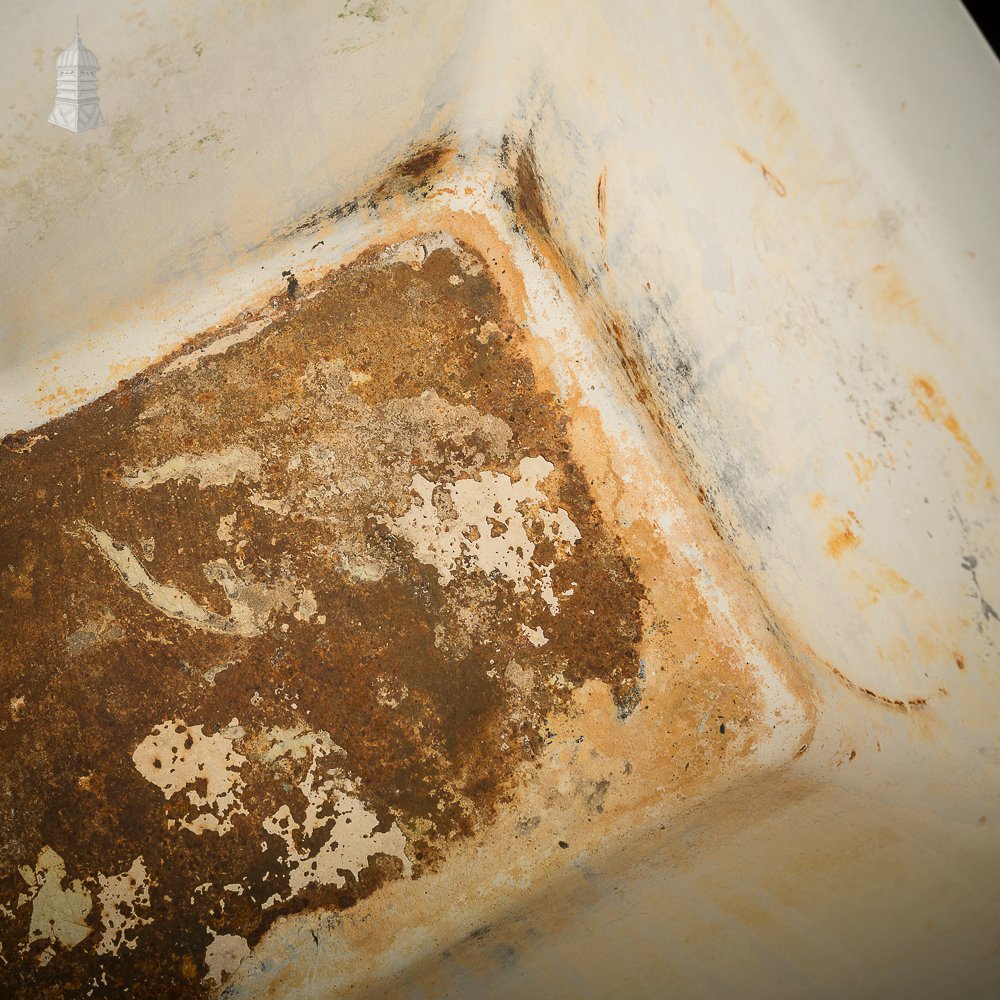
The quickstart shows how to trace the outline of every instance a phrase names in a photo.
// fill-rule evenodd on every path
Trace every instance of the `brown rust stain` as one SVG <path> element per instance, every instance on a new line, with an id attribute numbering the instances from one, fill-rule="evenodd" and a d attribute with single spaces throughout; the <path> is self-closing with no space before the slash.
<path id="1" fill-rule="evenodd" d="M 254 944 L 277 917 L 316 907 L 346 908 L 412 867 L 414 878 L 440 863 L 447 846 L 489 824 L 512 793 L 516 777 L 546 747 L 546 724 L 587 681 L 605 684 L 620 715 L 637 709 L 641 693 L 638 649 L 646 597 L 630 558 L 607 526 L 568 445 L 564 416 L 517 348 L 521 335 L 483 261 L 466 249 L 419 250 L 414 255 L 384 259 L 377 249 L 295 297 L 283 296 L 271 325 L 254 339 L 167 373 L 143 374 L 84 409 L 48 424 L 29 452 L 16 436 L 0 456 L 2 481 L 19 485 L 2 498 L 2 612 L 0 705 L 11 707 L 0 727 L 3 756 L 20 764 L 0 777 L 6 808 L 0 820 L 0 899 L 15 914 L 4 926 L 0 991 L 51 997 L 107 976 L 108 988 L 138 996 L 201 996 L 211 933 L 239 935 Z M 446 484 L 523 479 L 522 459 L 538 456 L 553 463 L 524 519 L 538 565 L 549 565 L 559 614 L 551 614 L 536 580 L 522 590 L 502 574 L 478 572 L 470 559 L 457 560 L 447 586 L 393 525 L 416 508 L 413 475 L 441 485 L 432 498 L 441 524 L 457 515 Z M 377 850 L 339 885 L 319 880 L 294 891 L 281 837 L 264 826 L 286 804 L 299 824 L 320 757 L 308 747 L 273 755 L 274 731 L 335 742 L 336 782 L 355 791 L 377 823 L 375 835 L 405 834 L 406 858 Z M 97 892 L 96 876 L 123 872 L 141 855 L 153 880 L 147 923 L 128 932 L 139 945 L 110 958 L 96 953 L 99 908 L 87 914 L 91 932 L 82 944 L 44 955 L 45 941 L 27 942 L 32 903 L 15 904 L 25 885 L 17 866 L 32 865 L 47 844 L 66 861 L 68 875 Z M 131 752 L 168 719 L 204 727 L 205 736 L 231 733 L 244 787 L 226 835 L 177 828 L 193 815 L 188 798 L 165 796 L 137 771 Z M 157 583 L 184 592 L 218 622 L 241 600 L 238 589 L 209 580 L 204 569 L 225 560 L 262 628 L 215 634 L 163 613 L 112 566 L 91 529 L 104 532 Z M 260 461 L 208 485 L 184 476 L 140 488 L 126 484 L 176 457 L 218 454 L 240 448 Z M 568 547 L 545 532 L 544 511 L 565 510 L 581 537 Z M 296 843 L 308 855 L 323 849 L 328 828 Z M 497 510 L 489 531 L 497 538 L 513 528 Z M 525 629 L 543 629 L 544 645 L 528 641 Z"/>
<path id="2" fill-rule="evenodd" d="M 602 242 L 606 240 L 606 216 L 607 206 L 606 202 L 607 194 L 607 166 L 602 171 L 598 179 L 597 188 L 597 200 L 598 226 L 600 235 Z"/>
<path id="3" fill-rule="evenodd" d="M 392 163 L 353 197 L 345 201 L 317 209 L 293 225 L 272 235 L 269 239 L 280 239 L 315 228 L 328 221 L 338 221 L 354 215 L 363 208 L 376 209 L 396 199 L 418 200 L 427 199 L 448 175 L 448 169 L 458 154 L 448 135 L 443 135 L 434 140 L 416 144 Z"/>
<path id="4" fill-rule="evenodd" d="M 517 151 L 515 170 L 516 181 L 513 191 L 513 207 L 520 220 L 528 225 L 536 237 L 542 237 L 546 242 L 551 244 L 552 233 L 548 215 L 544 186 L 535 163 L 533 148 L 530 144 Z"/>
<path id="5" fill-rule="evenodd" d="M 201 996 L 210 930 L 259 941 L 275 918 L 323 907 L 358 914 L 353 947 L 370 956 L 402 930 L 444 920 L 454 897 L 414 890 L 403 875 L 435 879 L 465 851 L 471 860 L 464 885 L 480 885 L 484 861 L 476 845 L 485 832 L 538 853 L 539 837 L 577 845 L 612 833 L 671 794 L 694 794 L 762 739 L 760 695 L 732 638 L 719 636 L 688 566 L 644 518 L 616 516 L 627 489 L 613 469 L 597 412 L 561 397 L 525 324 L 522 284 L 502 245 L 470 216 L 453 215 L 445 227 L 468 236 L 468 245 L 384 260 L 377 249 L 335 274 L 212 332 L 78 413 L 5 441 L 0 471 L 28 484 L 5 499 L 15 530 L 0 542 L 0 608 L 17 627 L 0 634 L 2 750 L 27 763 L 5 779 L 4 795 L 24 808 L 16 820 L 0 816 L 0 904 L 15 899 L 25 884 L 15 866 L 33 863 L 44 843 L 57 848 L 72 879 L 124 871 L 140 850 L 154 879 L 149 923 L 130 932 L 139 947 L 103 964 L 93 952 L 97 910 L 87 916 L 94 933 L 71 951 L 59 947 L 46 965 L 40 941 L 22 952 L 31 905 L 17 906 L 1 945 L 17 962 L 0 970 L 0 989 L 52 997 L 107 973 L 111 987 L 138 996 Z M 555 468 L 540 484 L 550 511 L 562 507 L 582 534 L 568 552 L 541 535 L 544 519 L 527 526 L 562 604 L 556 617 L 538 607 L 538 595 L 458 564 L 447 587 L 390 526 L 415 504 L 407 473 L 441 484 L 495 473 L 517 480 L 520 457 L 543 455 Z M 261 834 L 261 822 L 289 801 L 299 806 L 318 757 L 306 750 L 268 757 L 268 733 L 327 733 L 343 750 L 336 767 L 378 822 L 374 835 L 405 834 L 406 856 L 376 850 L 342 885 L 314 883 L 292 893 L 279 837 Z M 166 828 L 191 813 L 181 797 L 169 802 L 136 772 L 129 754 L 162 721 L 176 717 L 220 735 L 237 716 L 244 735 L 233 737 L 246 785 L 226 836 Z M 83 525 L 109 531 L 155 577 L 223 620 L 236 602 L 203 573 L 210 562 L 225 557 L 241 582 L 276 588 L 265 629 L 258 635 L 205 634 L 159 613 L 111 567 Z M 261 469 L 203 489 L 191 477 L 141 489 L 123 489 L 123 477 L 181 454 L 206 454 L 236 443 L 260 455 Z M 508 196 L 520 222 L 571 289 L 580 287 L 578 264 L 551 240 L 544 191 L 529 151 L 519 151 Z M 603 310 L 597 330 L 666 440 L 671 429 L 650 397 L 629 322 Z M 440 159 L 431 157 L 402 174 L 432 181 L 381 192 L 422 199 L 431 223 Z M 259 318 L 270 324 L 254 339 L 199 361 L 199 349 Z M 570 836 L 547 825 L 566 810 L 578 824 Z M 443 522 L 456 514 L 443 490 L 432 500 Z M 758 614 L 753 593 L 732 603 L 739 616 Z M 785 673 L 809 715 L 812 689 Z M 784 640 L 764 633 L 769 658 L 782 661 Z M 323 848 L 323 830 L 297 843 L 306 853 Z M 529 642 L 521 626 L 544 627 L 544 646 Z M 315 611 L 301 603 L 305 588 L 315 596 Z M 393 920 L 369 920 L 386 904 Z M 512 432 L 505 450 L 497 420 Z"/>
<path id="6" fill-rule="evenodd" d="M 899 709 L 907 711 L 927 707 L 927 697 L 917 696 L 906 699 L 889 697 L 857 683 L 849 678 L 839 669 L 827 662 L 827 666 L 840 682 L 856 693 L 866 698 L 895 709 Z"/>
<path id="7" fill-rule="evenodd" d="M 503 145 L 503 164 L 510 168 L 513 176 L 504 196 L 514 212 L 517 223 L 527 234 L 538 257 L 559 276 L 566 290 L 574 297 L 584 316 L 591 318 L 603 337 L 600 347 L 611 352 L 609 360 L 626 378 L 634 398 L 659 432 L 676 449 L 683 450 L 682 439 L 676 433 L 662 407 L 660 394 L 651 388 L 651 380 L 637 342 L 638 332 L 628 318 L 613 310 L 601 297 L 589 294 L 590 284 L 586 279 L 586 267 L 577 253 L 560 242 L 553 233 L 544 183 L 539 176 L 530 136 L 528 144 L 519 146 L 508 138 Z M 606 195 L 605 183 L 599 182 L 599 206 Z"/>
<path id="8" fill-rule="evenodd" d="M 728 531 L 713 500 L 692 478 L 694 463 L 690 447 L 679 428 L 665 410 L 655 377 L 648 371 L 644 353 L 638 342 L 639 332 L 630 320 L 611 309 L 602 296 L 594 293 L 586 265 L 578 253 L 554 232 L 544 182 L 539 174 L 530 133 L 526 142 L 520 144 L 507 136 L 502 145 L 501 165 L 510 171 L 510 183 L 503 193 L 514 214 L 515 222 L 526 234 L 536 256 L 543 265 L 555 272 L 577 307 L 580 318 L 593 332 L 596 346 L 608 354 L 609 370 L 621 372 L 633 397 L 665 445 L 665 459 L 679 474 L 674 487 L 680 495 L 699 498 L 708 530 L 728 548 Z M 728 570 L 753 592 L 759 609 L 767 606 L 754 578 L 727 561 Z M 783 657 L 789 653 L 789 632 L 785 624 L 779 625 L 767 609 L 766 613 Z M 784 676 L 806 703 L 810 702 L 811 692 L 802 687 L 793 670 Z M 691 371 L 684 358 L 676 362 L 675 377 L 683 382 L 691 382 Z M 535 368 L 545 368 L 543 357 Z"/>
<path id="9" fill-rule="evenodd" d="M 838 517 L 833 520 L 829 527 L 825 548 L 828 555 L 835 559 L 840 557 L 846 552 L 860 546 L 861 540 L 853 529 L 857 524 L 856 519 L 845 517 Z"/>
<path id="10" fill-rule="evenodd" d="M 986 466 L 982 456 L 960 424 L 946 400 L 942 397 L 934 380 L 928 376 L 915 376 L 911 381 L 911 389 L 919 411 L 924 418 L 943 427 L 963 449 L 967 457 L 969 473 L 975 482 L 980 483 L 988 490 L 993 490 L 995 486 L 994 479 Z"/>
<path id="11" fill-rule="evenodd" d="M 366 199 L 370 205 L 374 206 L 394 195 L 402 194 L 408 197 L 419 197 L 426 193 L 435 181 L 444 177 L 447 168 L 456 155 L 456 150 L 445 137 L 437 141 L 418 146 L 390 166 L 382 178 L 370 186 Z"/>
<path id="12" fill-rule="evenodd" d="M 737 151 L 742 159 L 747 163 L 751 165 L 756 165 L 760 170 L 762 176 L 771 188 L 775 194 L 782 198 L 786 196 L 787 190 L 783 182 L 772 172 L 768 166 L 748 152 L 743 146 L 737 146 Z"/>

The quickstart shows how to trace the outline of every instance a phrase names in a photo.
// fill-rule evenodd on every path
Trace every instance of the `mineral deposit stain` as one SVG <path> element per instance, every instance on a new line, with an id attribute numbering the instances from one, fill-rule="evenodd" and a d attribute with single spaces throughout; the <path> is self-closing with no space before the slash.
<path id="1" fill-rule="evenodd" d="M 200 345 L 30 436 L 14 436 L 0 454 L 0 616 L 0 752 L 13 766 L 0 773 L 0 995 L 32 997 L 107 995 L 193 997 L 215 992 L 277 917 L 319 907 L 346 908 L 391 879 L 416 879 L 443 859 L 447 845 L 488 825 L 546 744 L 546 720 L 587 680 L 606 683 L 624 713 L 635 704 L 644 595 L 629 558 L 606 524 L 570 451 L 562 412 L 518 349 L 521 333 L 481 257 L 453 239 L 431 234 L 387 249 L 376 248 L 313 287 L 290 286 L 280 316 Z"/>

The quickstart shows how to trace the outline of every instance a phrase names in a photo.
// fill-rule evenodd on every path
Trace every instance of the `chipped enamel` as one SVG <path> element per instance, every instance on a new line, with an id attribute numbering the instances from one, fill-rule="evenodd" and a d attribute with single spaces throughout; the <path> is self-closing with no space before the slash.
<path id="1" fill-rule="evenodd" d="M 178 794 L 187 799 L 191 808 L 188 815 L 170 819 L 169 824 L 199 835 L 209 831 L 222 835 L 231 831 L 234 817 L 245 811 L 240 804 L 239 795 L 245 786 L 238 770 L 247 759 L 234 749 L 234 742 L 243 735 L 236 719 L 224 730 L 211 735 L 205 735 L 203 725 L 188 725 L 179 718 L 160 723 L 134 750 L 132 759 L 139 774 L 160 789 L 168 801 Z"/>

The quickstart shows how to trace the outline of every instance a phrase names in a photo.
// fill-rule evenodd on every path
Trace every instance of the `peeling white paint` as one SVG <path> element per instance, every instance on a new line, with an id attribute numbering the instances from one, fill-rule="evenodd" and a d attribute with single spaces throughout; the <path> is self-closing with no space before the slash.
<path id="1" fill-rule="evenodd" d="M 117 955 L 123 947 L 128 950 L 134 950 L 138 941 L 132 932 L 142 925 L 152 923 L 152 917 L 140 916 L 140 911 L 149 907 L 151 882 L 141 855 L 133 862 L 128 871 L 118 875 L 98 876 L 99 889 L 98 900 L 101 910 L 102 933 L 96 947 L 97 953 Z"/>
<path id="2" fill-rule="evenodd" d="M 317 613 L 317 607 L 315 595 L 310 589 L 303 589 L 300 594 L 298 608 L 293 612 L 293 617 L 299 621 L 308 621 Z"/>
<path id="3" fill-rule="evenodd" d="M 219 338 L 205 346 L 189 353 L 181 355 L 164 367 L 164 375 L 177 370 L 195 368 L 204 358 L 225 354 L 232 347 L 252 339 L 260 332 L 272 323 L 270 318 L 249 323 L 239 330 Z"/>
<path id="4" fill-rule="evenodd" d="M 224 834 L 231 831 L 234 817 L 247 811 L 239 802 L 239 796 L 246 785 L 238 770 L 248 759 L 235 750 L 233 744 L 245 735 L 235 718 L 226 729 L 210 736 L 204 734 L 204 725 L 188 726 L 183 720 L 175 719 L 160 724 L 137 746 L 132 755 L 133 762 L 141 775 L 162 790 L 167 800 L 182 791 L 193 809 L 193 815 L 179 819 L 169 819 L 169 825 L 178 826 L 199 835 L 206 831 Z"/>
<path id="5" fill-rule="evenodd" d="M 291 587 L 272 588 L 262 584 L 246 582 L 238 578 L 226 560 L 215 560 L 204 566 L 203 571 L 208 580 L 221 586 L 230 600 L 231 610 L 229 616 L 221 615 L 198 604 L 190 595 L 168 584 L 156 583 L 126 544 L 117 542 L 103 531 L 84 523 L 85 528 L 101 552 L 118 571 L 125 583 L 136 592 L 150 605 L 163 614 L 205 631 L 248 637 L 256 636 L 262 633 L 277 605 L 291 606 Z"/>
<path id="6" fill-rule="evenodd" d="M 176 456 L 161 464 L 132 470 L 123 476 L 122 484 L 128 488 L 146 489 L 170 481 L 182 482 L 188 479 L 196 479 L 200 488 L 233 484 L 241 475 L 245 481 L 258 482 L 261 475 L 261 457 L 245 446 L 236 445 L 224 451 L 197 455 L 184 454 Z"/>
<path id="7" fill-rule="evenodd" d="M 308 754 L 323 757 L 333 754 L 344 755 L 345 751 L 335 743 L 328 732 L 310 730 L 301 725 L 294 727 L 273 727 L 265 731 L 257 741 L 262 748 L 261 759 L 266 763 L 272 763 L 286 756 L 296 760 L 302 759 Z"/>
<path id="8" fill-rule="evenodd" d="M 541 626 L 532 628 L 523 624 L 520 627 L 522 633 L 531 645 L 540 648 L 548 643 L 548 639 L 545 635 Z"/>
<path id="9" fill-rule="evenodd" d="M 387 521 L 391 532 L 411 543 L 417 561 L 437 568 L 440 585 L 450 584 L 456 570 L 463 565 L 488 575 L 495 573 L 512 583 L 517 593 L 535 589 L 555 615 L 560 605 L 552 587 L 551 576 L 555 563 L 534 563 L 535 544 L 527 532 L 532 524 L 565 555 L 582 536 L 563 507 L 553 512 L 542 506 L 548 499 L 537 487 L 555 468 L 542 457 L 524 458 L 520 461 L 520 480 L 515 482 L 503 473 L 481 472 L 479 479 L 460 479 L 450 484 L 434 484 L 418 474 L 412 478 L 412 489 L 419 499 L 401 517 Z M 445 504 L 435 504 L 435 491 L 443 490 Z"/>
<path id="10" fill-rule="evenodd" d="M 233 533 L 238 515 L 234 512 L 231 514 L 220 517 L 219 525 L 217 529 L 217 536 L 220 541 L 228 543 L 233 541 Z"/>
<path id="11" fill-rule="evenodd" d="M 46 845 L 39 854 L 35 867 L 21 866 L 20 873 L 29 890 L 28 898 L 32 899 L 32 912 L 28 935 L 28 943 L 44 939 L 72 949 L 92 932 L 85 920 L 93 907 L 93 896 L 80 879 L 68 881 L 64 860 L 50 847 Z"/>
<path id="12" fill-rule="evenodd" d="M 287 848 L 285 863 L 289 878 L 289 898 L 311 884 L 343 886 L 346 880 L 341 872 L 347 870 L 357 876 L 368 864 L 374 854 L 386 854 L 400 858 L 406 878 L 411 874 L 411 864 L 405 853 L 406 837 L 395 822 L 387 832 L 377 832 L 378 818 L 358 796 L 355 783 L 338 768 L 331 768 L 323 762 L 333 752 L 344 752 L 334 744 L 327 733 L 300 732 L 282 736 L 270 750 L 272 760 L 280 752 L 290 752 L 298 756 L 310 751 L 312 758 L 306 777 L 296 786 L 307 802 L 299 823 L 288 803 L 284 804 L 263 823 L 265 831 L 284 840 Z M 327 839 L 319 848 L 312 850 L 308 846 L 320 832 L 327 832 Z M 283 899 L 277 892 L 262 905 L 266 908 Z"/>
<path id="13" fill-rule="evenodd" d="M 203 676 L 210 686 L 214 686 L 216 677 L 233 665 L 231 662 L 224 662 L 215 665 L 209 668 L 204 672 Z"/>
<path id="14" fill-rule="evenodd" d="M 203 981 L 221 985 L 225 976 L 236 971 L 243 960 L 251 954 L 245 937 L 229 934 L 215 934 L 210 928 L 213 938 L 206 950 L 205 961 L 208 971 Z"/>
<path id="15" fill-rule="evenodd" d="M 396 244 L 383 251 L 379 258 L 381 263 L 405 263 L 415 268 L 419 268 L 431 254 L 438 250 L 448 250 L 458 258 L 460 267 L 466 275 L 475 277 L 482 273 L 482 265 L 479 259 L 468 251 L 451 235 L 443 232 L 419 236 Z"/>

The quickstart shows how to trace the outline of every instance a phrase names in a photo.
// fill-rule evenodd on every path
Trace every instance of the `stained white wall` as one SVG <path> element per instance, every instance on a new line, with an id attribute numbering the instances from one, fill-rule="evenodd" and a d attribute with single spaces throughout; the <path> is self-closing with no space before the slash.
<path id="1" fill-rule="evenodd" d="M 629 324 L 693 482 L 705 488 L 719 525 L 836 708 L 825 714 L 845 727 L 841 706 L 868 703 L 876 732 L 889 727 L 893 774 L 912 800 L 947 785 L 941 809 L 997 804 L 1000 605 L 997 477 L 1000 469 L 1000 410 L 994 386 L 1000 365 L 1000 207 L 994 189 L 1000 170 L 1000 67 L 959 3 L 764 3 L 540 5 L 512 0 L 499 22 L 522 26 L 507 50 L 480 41 L 475 78 L 503 77 L 508 56 L 521 83 L 500 129 L 531 136 L 557 239 L 578 262 L 589 300 L 608 302 Z M 903 725 L 884 721 L 893 710 L 855 688 L 910 704 Z M 600 231 L 596 189 L 603 173 L 606 196 L 605 236 Z"/>

